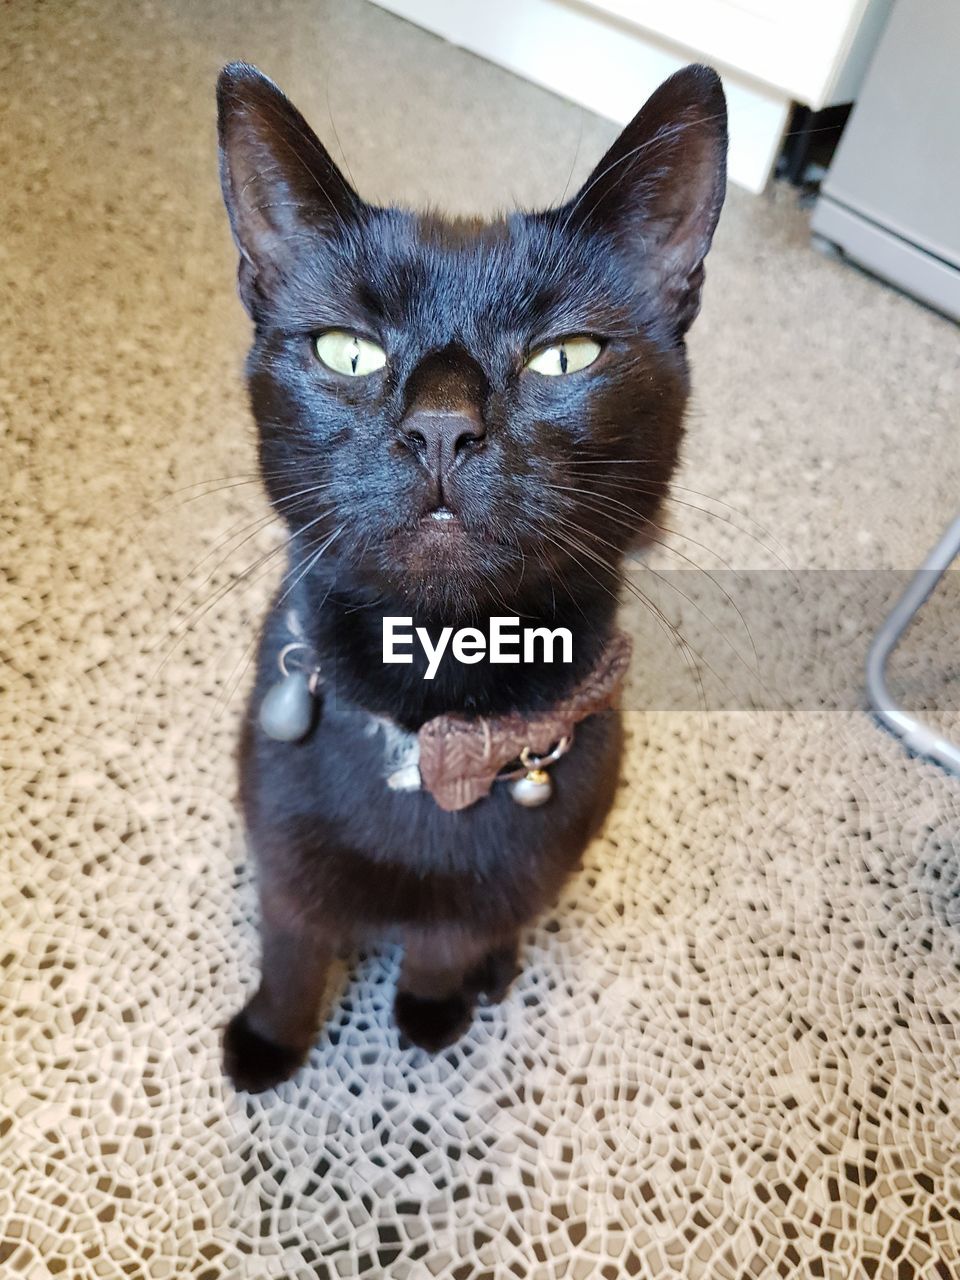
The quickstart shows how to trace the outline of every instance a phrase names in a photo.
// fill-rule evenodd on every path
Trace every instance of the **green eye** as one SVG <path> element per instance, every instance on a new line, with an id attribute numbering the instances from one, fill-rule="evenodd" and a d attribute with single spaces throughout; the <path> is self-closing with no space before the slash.
<path id="1" fill-rule="evenodd" d="M 540 374 L 550 376 L 557 376 L 577 372 L 593 363 L 601 352 L 601 344 L 589 337 L 581 335 L 571 337 L 540 349 L 532 354 L 527 362 L 527 367 Z"/>
<path id="2" fill-rule="evenodd" d="M 339 330 L 327 330 L 315 339 L 316 354 L 323 364 L 335 372 L 353 377 L 366 376 L 382 368 L 386 362 L 386 354 L 378 345 L 351 332 Z"/>

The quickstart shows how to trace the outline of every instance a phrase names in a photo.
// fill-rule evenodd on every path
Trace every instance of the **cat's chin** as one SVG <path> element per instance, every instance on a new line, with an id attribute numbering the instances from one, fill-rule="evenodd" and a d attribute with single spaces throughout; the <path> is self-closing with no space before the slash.
<path id="1" fill-rule="evenodd" d="M 516 577 L 509 548 L 476 542 L 462 527 L 438 532 L 416 530 L 412 536 L 392 538 L 388 554 L 381 558 L 376 575 L 380 587 L 385 589 L 393 599 L 416 611 L 426 611 L 442 618 L 448 613 L 453 616 L 479 608 L 496 599 L 502 600 L 509 591 L 508 582 Z"/>
<path id="2" fill-rule="evenodd" d="M 469 528 L 460 517 L 444 508 L 423 516 L 414 524 L 395 533 L 390 539 L 381 562 L 394 585 L 401 584 L 411 596 L 434 598 L 460 594 L 466 589 L 474 591 L 509 567 L 512 557 L 508 544 L 500 541 L 488 532 Z"/>
<path id="3" fill-rule="evenodd" d="M 396 551 L 403 559 L 408 572 L 418 575 L 434 576 L 469 571 L 480 552 L 476 535 L 467 529 L 460 517 L 443 507 L 420 518 L 413 528 L 398 537 Z"/>
<path id="4" fill-rule="evenodd" d="M 425 613 L 443 621 L 449 616 L 455 618 L 483 607 L 493 597 L 490 590 L 492 581 L 473 568 L 448 565 L 444 567 L 419 563 L 418 567 L 396 568 L 381 576 L 391 598 L 416 613 Z"/>

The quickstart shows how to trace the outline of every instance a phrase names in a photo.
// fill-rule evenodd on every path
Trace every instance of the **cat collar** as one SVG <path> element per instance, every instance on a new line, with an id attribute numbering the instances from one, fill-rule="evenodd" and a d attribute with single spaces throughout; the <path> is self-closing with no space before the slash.
<path id="1" fill-rule="evenodd" d="M 537 807 L 549 800 L 554 787 L 547 769 L 572 747 L 576 724 L 617 704 L 631 656 L 631 639 L 624 633 L 616 632 L 591 670 L 566 697 L 545 710 L 527 716 L 520 713 L 472 718 L 456 714 L 443 714 L 425 722 L 415 734 L 405 730 L 386 717 L 370 715 L 368 732 L 384 734 L 385 782 L 393 791 L 428 791 L 440 808 L 451 813 L 467 808 L 488 795 L 495 783 L 509 783 L 512 799 L 523 807 Z M 293 610 L 288 615 L 288 626 L 295 639 L 279 653 L 280 679 L 269 689 L 260 707 L 260 726 L 269 737 L 293 743 L 307 737 L 315 718 L 315 696 L 323 682 L 319 664 Z"/>

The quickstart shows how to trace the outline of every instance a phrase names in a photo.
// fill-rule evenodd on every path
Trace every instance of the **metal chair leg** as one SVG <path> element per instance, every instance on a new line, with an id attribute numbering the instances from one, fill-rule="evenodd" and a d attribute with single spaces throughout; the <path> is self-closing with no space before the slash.
<path id="1" fill-rule="evenodd" d="M 868 695 L 875 712 L 885 726 L 900 737 L 911 750 L 936 761 L 948 769 L 960 773 L 960 747 L 918 719 L 895 701 L 888 690 L 886 682 L 886 666 L 890 655 L 904 632 L 960 551 L 960 515 L 951 524 L 912 579 L 873 640 L 866 662 L 866 679 Z"/>

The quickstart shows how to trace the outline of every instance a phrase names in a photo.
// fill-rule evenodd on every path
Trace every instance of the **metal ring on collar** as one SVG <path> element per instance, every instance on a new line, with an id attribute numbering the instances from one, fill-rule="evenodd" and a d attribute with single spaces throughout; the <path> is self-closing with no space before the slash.
<path id="1" fill-rule="evenodd" d="M 293 651 L 302 650 L 311 655 L 313 652 L 309 644 L 302 642 L 291 642 L 283 647 L 278 656 L 278 666 L 284 678 L 288 678 L 292 674 L 287 664 L 288 655 Z M 308 689 L 311 695 L 315 695 L 318 687 L 322 680 L 320 666 L 314 661 L 312 665 L 306 665 L 295 669 L 308 674 Z"/>
<path id="2" fill-rule="evenodd" d="M 572 732 L 568 735 L 564 735 L 550 752 L 542 756 L 537 756 L 532 753 L 529 747 L 524 747 L 519 754 L 522 767 L 505 773 L 501 772 L 496 776 L 496 781 L 503 781 L 514 780 L 523 777 L 530 771 L 547 767 L 566 754 L 572 745 L 574 736 Z"/>
<path id="3" fill-rule="evenodd" d="M 280 651 L 278 658 L 278 665 L 281 672 L 284 677 L 288 677 L 291 673 L 287 666 L 287 658 L 290 653 L 299 650 L 308 650 L 310 646 L 303 642 L 292 642 L 285 645 Z M 304 668 L 298 668 L 299 671 Z"/>

